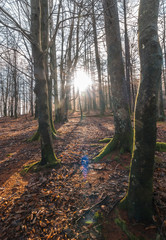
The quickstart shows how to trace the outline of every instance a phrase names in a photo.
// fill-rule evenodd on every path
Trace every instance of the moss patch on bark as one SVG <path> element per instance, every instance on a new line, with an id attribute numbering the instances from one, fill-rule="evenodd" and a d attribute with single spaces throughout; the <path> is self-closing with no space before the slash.
<path id="1" fill-rule="evenodd" d="M 28 138 L 28 142 L 38 141 L 40 138 L 39 128 L 33 135 L 29 140 Z"/>
<path id="2" fill-rule="evenodd" d="M 156 142 L 156 151 L 162 152 L 166 152 L 166 143 L 164 142 Z M 111 138 L 105 138 L 98 141 L 101 143 L 108 143 L 113 139 Z"/>
<path id="3" fill-rule="evenodd" d="M 111 138 L 105 138 L 98 141 L 101 143 L 108 143 L 113 139 Z"/>
<path id="4" fill-rule="evenodd" d="M 130 152 L 132 151 L 133 135 L 134 134 L 126 134 L 123 136 L 121 136 L 117 134 L 115 134 L 115 135 L 111 140 L 108 138 L 104 139 L 104 141 L 108 141 L 109 140 L 108 144 L 105 146 L 97 156 L 92 159 L 96 162 L 97 162 L 107 155 L 108 154 L 115 150 L 119 150 L 119 151 L 121 154 L 125 152 Z"/>
<path id="5" fill-rule="evenodd" d="M 164 142 L 157 142 L 156 145 L 156 149 L 154 150 L 161 152 L 166 152 L 166 143 Z"/>

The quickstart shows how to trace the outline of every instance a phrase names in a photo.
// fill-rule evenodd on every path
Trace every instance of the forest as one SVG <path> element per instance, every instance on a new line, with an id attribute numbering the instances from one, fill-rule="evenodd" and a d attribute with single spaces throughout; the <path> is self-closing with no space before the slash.
<path id="1" fill-rule="evenodd" d="M 39 240 L 44 239 L 71 240 L 166 240 L 166 89 L 166 0 L 0 0 L 0 240 Z"/>

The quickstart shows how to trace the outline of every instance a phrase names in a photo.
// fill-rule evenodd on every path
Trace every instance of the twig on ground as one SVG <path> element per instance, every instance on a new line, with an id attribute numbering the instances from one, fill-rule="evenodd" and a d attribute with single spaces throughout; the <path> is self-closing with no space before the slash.
<path id="1" fill-rule="evenodd" d="M 93 209 L 98 206 L 99 206 L 104 203 L 108 201 L 109 200 L 109 196 L 107 195 L 106 197 L 98 202 L 92 206 L 87 210 L 76 220 L 76 224 L 78 224 L 79 221 L 88 213 Z"/>

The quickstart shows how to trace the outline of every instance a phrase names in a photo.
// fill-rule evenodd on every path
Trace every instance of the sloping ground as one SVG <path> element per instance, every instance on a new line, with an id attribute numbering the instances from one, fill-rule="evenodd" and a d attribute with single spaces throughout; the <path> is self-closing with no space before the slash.
<path id="1" fill-rule="evenodd" d="M 101 138 L 113 136 L 114 130 L 112 116 L 107 116 L 103 118 L 95 117 L 86 117 L 80 122 L 78 116 L 70 118 L 69 122 L 61 126 L 55 126 L 58 130 L 58 139 L 54 141 L 54 148 L 57 155 L 63 163 L 59 169 L 46 170 L 39 173 L 30 173 L 23 177 L 19 173 L 23 166 L 28 163 L 40 160 L 40 142 L 29 143 L 26 140 L 31 137 L 37 128 L 37 122 L 28 116 L 24 116 L 18 119 L 0 118 L 0 125 L 0 202 L 0 239 L 6 240 L 9 239 L 74 239 L 109 239 L 113 240 L 122 239 L 129 239 L 127 235 L 114 222 L 116 213 L 110 214 L 118 202 L 125 194 L 127 187 L 129 169 L 130 155 L 126 154 L 122 156 L 115 153 L 107 157 L 100 163 L 93 163 L 90 161 L 104 145 L 98 142 Z M 157 158 L 154 177 L 155 203 L 156 215 L 154 219 L 159 225 L 159 230 L 153 225 L 149 227 L 141 225 L 130 224 L 130 228 L 128 231 L 137 236 L 141 235 L 148 239 L 156 239 L 156 231 L 160 230 L 160 235 L 164 235 L 165 231 L 166 201 L 166 187 L 165 183 L 166 179 L 166 153 L 156 153 Z M 158 123 L 158 140 L 162 141 L 166 141 L 166 123 Z M 83 165 L 81 159 L 86 155 L 89 160 L 88 164 Z M 101 217 L 105 220 L 103 226 L 103 231 L 101 228 Z M 128 219 L 124 216 L 127 224 Z"/>

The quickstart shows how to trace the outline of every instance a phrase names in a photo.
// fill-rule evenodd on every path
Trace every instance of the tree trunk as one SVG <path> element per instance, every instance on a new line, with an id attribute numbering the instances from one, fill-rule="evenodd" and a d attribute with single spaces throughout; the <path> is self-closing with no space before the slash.
<path id="1" fill-rule="evenodd" d="M 111 89 L 111 85 L 109 73 L 108 74 L 107 78 L 108 84 L 108 88 L 109 102 L 109 108 L 112 112 L 112 102 Z"/>
<path id="2" fill-rule="evenodd" d="M 4 112 L 4 116 L 6 116 L 5 113 L 5 95 L 4 90 L 5 92 L 4 81 L 1 79 L 3 78 L 1 74 L 0 76 L 0 80 L 1 88 L 1 96 L 0 94 L 1 98 L 1 101 L 2 105 L 1 103 L 3 111 Z"/>
<path id="3" fill-rule="evenodd" d="M 73 83 L 73 112 L 77 111 L 76 110 L 76 100 L 75 87 Z"/>
<path id="4" fill-rule="evenodd" d="M 31 111 L 31 116 L 35 115 L 34 114 L 34 103 L 32 102 L 34 102 L 33 87 L 33 81 L 34 83 L 33 74 L 33 70 L 31 67 L 31 81 L 30 85 L 31 83 L 30 90 L 30 103 L 31 107 L 30 105 Z"/>
<path id="5" fill-rule="evenodd" d="M 47 81 L 48 89 L 48 98 L 50 119 L 50 125 L 52 133 L 54 136 L 56 133 L 56 131 L 54 127 L 52 112 L 52 78 L 49 78 L 48 75 L 48 40 L 48 34 L 49 36 L 48 27 L 48 23 L 49 25 L 48 18 L 48 0 L 40 0 L 41 2 L 42 7 L 41 8 L 41 17 L 42 15 L 41 22 L 41 37 L 42 49 L 44 53 L 45 67 L 45 72 Z"/>
<path id="6" fill-rule="evenodd" d="M 7 77 L 6 90 L 5 95 L 4 110 L 4 116 L 7 116 L 8 114 L 8 108 L 7 110 L 8 106 L 8 102 L 9 88 L 9 67 L 8 65 L 7 72 Z"/>
<path id="7" fill-rule="evenodd" d="M 129 108 L 127 94 L 125 79 L 124 68 L 122 56 L 122 51 L 120 34 L 118 13 L 117 4 L 116 0 L 103 0 L 104 13 L 105 19 L 105 25 L 107 46 L 108 62 L 108 71 L 110 76 L 112 97 L 112 101 L 114 117 L 115 130 L 115 134 L 113 139 L 103 150 L 96 158 L 96 161 L 103 157 L 111 151 L 119 148 L 120 152 L 127 151 L 131 151 L 132 145 L 132 133 L 133 135 L 132 129 L 129 111 Z"/>
<path id="8" fill-rule="evenodd" d="M 132 105 L 131 109 L 134 113 L 135 107 L 135 96 L 134 85 L 133 72 L 133 68 L 134 67 L 130 66 L 131 80 L 131 88 L 132 92 L 131 90 L 132 99 L 131 104 L 132 102 L 131 107 Z"/>
<path id="9" fill-rule="evenodd" d="M 127 23 L 127 18 L 126 14 L 127 16 L 126 9 L 126 0 L 123 0 L 124 14 L 124 21 L 125 37 L 125 65 L 126 79 L 127 91 L 129 104 L 130 110 L 131 112 L 131 99 L 130 82 L 130 57 L 129 40 L 128 36 Z"/>
<path id="10" fill-rule="evenodd" d="M 97 33 L 96 24 L 95 12 L 94 5 L 94 0 L 92 0 L 92 21 L 93 31 L 94 39 L 95 51 L 96 63 L 98 76 L 99 88 L 99 96 L 100 110 L 100 114 L 103 115 L 105 111 L 105 102 L 103 93 L 102 89 L 102 85 L 101 70 L 101 65 L 99 52 L 98 47 Z"/>
<path id="11" fill-rule="evenodd" d="M 159 2 L 159 0 L 140 0 L 139 19 L 139 49 L 141 64 L 141 82 L 137 102 L 135 116 L 135 137 L 134 148 L 130 176 L 128 193 L 122 203 L 126 204 L 127 210 L 130 217 L 142 222 L 148 222 L 152 221 L 153 209 L 152 205 L 153 189 L 153 179 L 154 157 L 156 142 L 156 130 L 157 108 L 157 101 L 161 76 L 162 54 L 158 38 L 157 25 Z"/>
<path id="12" fill-rule="evenodd" d="M 14 65 L 13 74 L 14 88 L 14 97 L 15 101 L 14 110 L 14 117 L 17 118 L 18 99 L 18 88 L 17 83 L 18 85 L 17 80 L 17 69 L 16 71 L 17 67 L 17 62 L 16 49 L 14 49 Z"/>
<path id="13" fill-rule="evenodd" d="M 54 117 L 55 115 L 55 121 L 58 121 L 58 111 L 59 107 L 58 92 L 58 85 L 57 66 L 57 59 L 56 50 L 57 52 L 56 45 L 56 38 L 58 30 L 60 13 L 61 8 L 62 0 L 60 0 L 58 8 L 58 11 L 56 23 L 56 28 L 54 31 L 53 24 L 53 13 L 52 15 L 53 9 L 53 0 L 50 0 L 49 2 L 50 26 L 50 36 L 52 43 L 51 47 L 50 48 L 50 70 L 51 74 L 49 82 L 50 82 L 49 87 L 50 85 L 50 90 L 51 94 L 49 102 L 50 102 L 51 108 L 52 108 L 52 82 L 53 84 L 54 98 L 55 112 Z M 50 111 L 51 117 L 51 124 L 53 132 L 56 133 L 53 123 L 52 112 L 52 110 Z"/>
<path id="14" fill-rule="evenodd" d="M 162 77 L 160 80 L 160 84 L 158 98 L 158 107 L 157 105 L 158 115 L 157 120 L 160 121 L 164 121 L 165 119 L 164 107 L 163 98 L 162 82 Z"/>
<path id="15" fill-rule="evenodd" d="M 83 120 L 83 113 L 81 101 L 80 92 L 79 94 L 79 100 L 80 114 L 80 120 Z"/>
<path id="16" fill-rule="evenodd" d="M 41 151 L 42 155 L 41 164 L 42 165 L 50 163 L 56 163 L 57 161 L 56 157 L 53 151 L 53 148 L 51 135 L 50 120 L 49 108 L 48 97 L 47 72 L 46 60 L 45 56 L 47 49 L 47 44 L 42 42 L 41 36 L 45 30 L 47 32 L 48 24 L 48 19 L 44 19 L 44 15 L 41 15 L 43 7 L 48 10 L 48 6 L 45 0 L 31 0 L 31 32 L 33 40 L 32 48 L 32 52 L 34 60 L 34 73 L 36 81 L 35 91 L 37 98 L 38 114 L 39 130 L 41 142 Z"/>
<path id="17" fill-rule="evenodd" d="M 92 82 L 93 82 L 92 87 L 92 100 L 93 110 L 95 111 L 97 110 L 96 95 L 95 80 L 95 74 L 93 69 L 94 69 L 93 61 L 92 58 L 93 60 L 91 48 L 90 49 L 90 60 L 89 58 L 90 64 L 90 70 Z"/>
<path id="18" fill-rule="evenodd" d="M 56 121 L 58 116 L 57 115 L 59 102 L 58 99 L 58 93 L 57 70 L 57 64 L 56 47 L 56 34 L 54 34 L 53 21 L 53 13 L 52 15 L 53 7 L 53 0 L 51 0 L 49 1 L 49 5 L 50 23 L 50 37 L 52 41 L 52 44 L 50 48 L 50 71 L 51 75 L 50 78 L 50 82 L 54 81 L 53 82 L 54 86 L 53 88 L 54 92 L 54 106 L 55 111 L 54 115 L 55 117 L 55 121 Z M 60 6 L 62 5 L 59 5 L 58 12 L 57 21 L 57 25 L 59 21 L 60 10 Z M 52 93 L 51 96 L 52 98 Z"/>
<path id="19" fill-rule="evenodd" d="M 65 82 L 64 65 L 64 40 L 65 42 L 64 35 L 64 29 L 63 22 L 64 18 L 63 13 L 63 7 L 62 9 L 62 19 L 61 36 L 61 52 L 60 69 L 60 78 L 61 82 L 60 97 L 60 108 L 58 110 L 58 116 L 57 121 L 59 122 L 63 122 L 64 111 L 65 95 Z"/>
<path id="20" fill-rule="evenodd" d="M 165 94 L 166 96 L 166 18 L 165 9 L 164 0 L 162 0 L 163 8 L 163 44 L 164 58 L 164 64 L 165 62 L 164 66 L 163 64 L 164 70 L 163 72 L 164 72 L 163 76 L 164 74 L 164 80 Z"/>
<path id="21" fill-rule="evenodd" d="M 11 84 L 11 95 L 10 108 L 10 116 L 13 117 L 14 117 L 14 110 L 13 112 L 14 106 L 14 88 L 13 79 L 10 81 L 12 81 Z"/>

